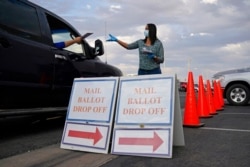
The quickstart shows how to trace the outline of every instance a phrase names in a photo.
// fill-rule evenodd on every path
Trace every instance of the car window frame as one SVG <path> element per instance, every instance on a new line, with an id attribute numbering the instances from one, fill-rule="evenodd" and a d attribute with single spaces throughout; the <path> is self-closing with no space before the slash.
<path id="1" fill-rule="evenodd" d="M 20 1 L 14 1 L 6 0 L 4 1 L 0 1 L 0 16 L 1 14 L 0 20 L 0 24 L 2 28 L 3 29 L 9 33 L 23 38 L 31 40 L 40 41 L 42 40 L 42 32 L 41 30 L 39 17 L 38 13 L 37 8 L 27 3 Z M 10 12 L 7 15 L 6 12 Z"/>

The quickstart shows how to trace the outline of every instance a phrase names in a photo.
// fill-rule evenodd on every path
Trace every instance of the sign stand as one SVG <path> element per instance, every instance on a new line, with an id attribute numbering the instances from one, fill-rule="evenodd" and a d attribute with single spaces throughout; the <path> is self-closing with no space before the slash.
<path id="1" fill-rule="evenodd" d="M 61 143 L 61 148 L 75 150 L 92 152 L 103 153 L 108 153 L 109 149 L 109 144 L 112 130 L 113 122 L 113 118 L 119 79 L 118 77 L 106 77 L 104 78 L 79 78 L 75 79 L 73 85 L 69 105 L 64 130 Z"/>
<path id="2" fill-rule="evenodd" d="M 123 155 L 144 156 L 151 157 L 172 158 L 172 151 L 173 145 L 178 146 L 185 146 L 182 122 L 181 110 L 179 96 L 179 92 L 177 87 L 176 76 L 162 75 L 150 75 L 130 77 L 78 78 L 74 80 L 66 120 L 60 148 L 67 149 L 100 153 L 107 153 Z M 112 143 L 111 148 L 109 148 L 111 140 L 112 137 Z"/>
<path id="3" fill-rule="evenodd" d="M 172 158 L 172 150 L 173 144 L 181 146 L 185 146 L 182 124 L 181 112 L 176 80 L 176 76 L 156 75 L 145 75 L 147 76 L 127 77 L 121 77 L 120 80 L 114 128 L 111 153 L 114 154 L 126 155 L 145 156 L 153 157 Z"/>
<path id="4" fill-rule="evenodd" d="M 185 146 L 185 143 L 183 129 L 182 121 L 183 119 L 182 120 L 180 101 L 179 95 L 179 91 L 177 86 L 177 82 L 175 85 L 175 109 L 174 120 L 174 124 L 173 141 L 173 145 L 176 146 Z M 177 78 L 176 76 L 175 74 L 175 78 Z M 175 80 L 176 82 L 176 79 Z"/>

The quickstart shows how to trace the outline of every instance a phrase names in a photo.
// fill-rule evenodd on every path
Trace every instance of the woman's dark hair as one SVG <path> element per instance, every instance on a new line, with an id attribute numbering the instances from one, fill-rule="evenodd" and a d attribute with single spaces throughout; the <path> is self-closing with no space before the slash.
<path id="1" fill-rule="evenodd" d="M 157 28 L 155 24 L 149 23 L 147 24 L 149 32 L 149 37 L 151 41 L 152 46 L 157 39 Z M 146 42 L 146 37 L 145 40 Z"/>

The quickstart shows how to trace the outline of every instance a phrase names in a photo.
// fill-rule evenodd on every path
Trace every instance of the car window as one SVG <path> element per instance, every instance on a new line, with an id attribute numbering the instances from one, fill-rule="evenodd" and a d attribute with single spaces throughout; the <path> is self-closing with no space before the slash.
<path id="1" fill-rule="evenodd" d="M 53 43 L 60 42 L 62 42 L 70 40 L 76 37 L 77 34 L 67 25 L 63 22 L 58 19 L 47 13 L 46 15 L 49 25 L 52 37 Z M 84 49 L 81 44 L 74 44 L 72 45 L 63 49 L 68 50 L 75 53 L 83 53 L 85 56 L 85 52 Z"/>
<path id="2" fill-rule="evenodd" d="M 55 30 L 52 30 L 52 35 L 53 43 L 65 41 L 71 40 L 72 39 L 71 34 L 68 30 L 65 29 L 61 30 L 63 29 L 59 29 Z M 81 45 L 77 44 L 72 44 L 74 45 L 69 46 L 63 49 L 71 51 L 72 52 L 78 53 L 82 53 L 82 49 Z M 75 36 L 72 37 L 75 38 Z"/>
<path id="3" fill-rule="evenodd" d="M 24 38 L 31 39 L 39 41 L 41 40 L 41 30 L 39 25 L 39 21 L 36 9 L 33 7 L 21 2 L 17 0 L 1 0 L 0 3 L 0 24 L 3 29 L 12 34 L 17 35 Z"/>

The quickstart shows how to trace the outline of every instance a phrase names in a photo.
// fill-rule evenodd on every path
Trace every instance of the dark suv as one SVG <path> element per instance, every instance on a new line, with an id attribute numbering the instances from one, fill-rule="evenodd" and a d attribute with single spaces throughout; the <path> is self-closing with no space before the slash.
<path id="1" fill-rule="evenodd" d="M 0 3 L 0 114 L 3 109 L 53 107 L 60 107 L 68 105 L 69 99 L 74 78 L 85 77 L 99 77 L 122 76 L 122 72 L 117 68 L 101 61 L 98 57 L 104 53 L 103 43 L 98 38 L 95 42 L 95 46 L 91 47 L 84 38 L 81 45 L 75 44 L 64 49 L 59 49 L 54 47 L 54 43 L 60 41 L 66 41 L 81 35 L 75 28 L 63 19 L 55 14 L 37 5 L 26 0 L 1 0 Z"/>

